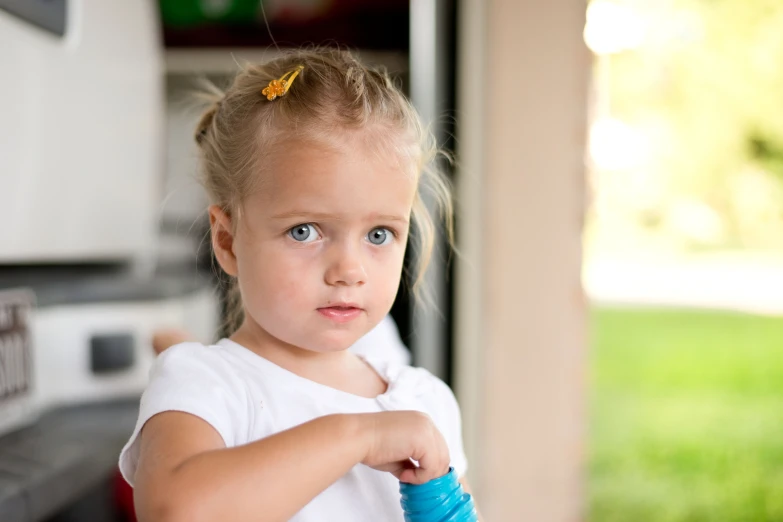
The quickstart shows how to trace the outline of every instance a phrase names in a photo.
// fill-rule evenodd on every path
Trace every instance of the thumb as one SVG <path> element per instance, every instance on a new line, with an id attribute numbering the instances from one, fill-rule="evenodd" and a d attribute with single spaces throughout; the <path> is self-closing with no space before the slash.
<path id="1" fill-rule="evenodd" d="M 423 468 L 415 467 L 406 469 L 399 475 L 399 481 L 411 484 L 418 485 L 422 484 L 428 481 L 427 472 Z"/>

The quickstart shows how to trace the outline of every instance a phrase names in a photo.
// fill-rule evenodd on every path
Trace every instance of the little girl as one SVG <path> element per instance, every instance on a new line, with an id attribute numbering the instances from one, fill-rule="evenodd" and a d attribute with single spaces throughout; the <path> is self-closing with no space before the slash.
<path id="1" fill-rule="evenodd" d="M 205 186 L 213 203 L 209 208 L 212 244 L 219 264 L 236 286 L 236 327 L 231 336 L 212 346 L 186 342 L 169 348 L 156 360 L 143 398 L 135 431 L 119 457 L 122 474 L 134 488 L 139 521 L 197 521 L 401 522 L 400 481 L 419 484 L 446 474 L 451 466 L 463 478 L 467 465 L 462 445 L 460 413 L 453 394 L 445 384 L 426 371 L 359 357 L 346 349 L 375 326 L 388 314 L 398 289 L 409 230 L 418 249 L 418 277 L 426 267 L 433 241 L 433 222 L 422 202 L 420 189 L 429 190 L 449 214 L 451 207 L 447 187 L 436 172 L 426 168 L 436 151 L 412 107 L 384 73 L 363 67 L 349 53 L 335 50 L 295 51 L 267 64 L 247 66 L 201 119 L 195 136 L 201 151 Z"/>

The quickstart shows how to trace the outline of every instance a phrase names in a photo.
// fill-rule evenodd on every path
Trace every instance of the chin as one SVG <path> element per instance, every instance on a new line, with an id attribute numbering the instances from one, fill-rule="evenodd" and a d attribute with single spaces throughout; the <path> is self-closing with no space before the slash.
<path id="1" fill-rule="evenodd" d="M 313 350 L 326 353 L 342 351 L 351 347 L 363 334 L 349 331 L 330 331 L 322 333 L 312 340 Z"/>

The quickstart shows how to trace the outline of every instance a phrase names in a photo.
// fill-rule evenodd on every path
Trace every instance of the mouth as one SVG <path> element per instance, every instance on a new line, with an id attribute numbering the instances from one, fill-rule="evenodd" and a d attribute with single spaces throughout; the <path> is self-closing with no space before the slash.
<path id="1" fill-rule="evenodd" d="M 357 318 L 363 311 L 363 309 L 352 303 L 341 303 L 341 304 L 318 308 L 317 311 L 325 317 L 337 323 L 345 323 Z"/>

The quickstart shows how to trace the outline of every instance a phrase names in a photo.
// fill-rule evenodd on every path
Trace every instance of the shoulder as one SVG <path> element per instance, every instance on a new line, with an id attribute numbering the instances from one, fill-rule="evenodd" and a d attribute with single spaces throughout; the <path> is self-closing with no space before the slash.
<path id="1" fill-rule="evenodd" d="M 454 400 L 454 395 L 448 385 L 429 371 L 423 368 L 404 365 L 398 365 L 394 367 L 390 365 L 389 372 L 395 381 L 398 381 L 418 397 L 423 398 L 431 397 L 434 399 L 439 399 Z"/>
<path id="2" fill-rule="evenodd" d="M 134 431 L 120 456 L 120 469 L 131 485 L 134 480 L 140 452 L 139 439 L 143 427 L 151 418 L 160 413 L 173 411 L 187 413 L 199 418 L 213 427 L 221 437 L 227 448 L 246 442 L 249 421 L 247 405 L 248 401 L 244 381 L 219 346 L 208 346 L 198 343 L 187 342 L 170 347 L 157 357 L 151 369 L 149 382 L 141 398 L 138 418 Z"/>
<path id="3" fill-rule="evenodd" d="M 209 346 L 194 342 L 187 342 L 170 347 L 157 357 L 150 371 L 150 381 L 153 382 L 157 379 L 174 379 L 179 381 L 203 378 L 214 380 L 224 380 L 228 383 L 236 382 L 236 368 L 231 359 L 226 357 L 220 346 L 216 345 Z"/>
<path id="4" fill-rule="evenodd" d="M 188 342 L 170 347 L 158 356 L 150 371 L 149 381 L 141 399 L 141 409 L 143 413 L 153 414 L 160 411 L 175 410 L 194 413 L 198 412 L 200 417 L 213 418 L 228 414 L 239 417 L 247 401 L 246 386 L 238 369 L 217 345 L 209 346 L 198 343 Z"/>
<path id="5" fill-rule="evenodd" d="M 225 363 L 225 359 L 222 354 L 220 346 L 216 345 L 206 345 L 196 342 L 184 342 L 179 344 L 172 346 L 161 353 L 156 360 L 156 366 L 163 366 L 192 363 L 197 364 L 204 362 L 221 365 Z"/>
<path id="6" fill-rule="evenodd" d="M 425 369 L 408 366 L 391 366 L 387 372 L 395 388 L 399 389 L 401 395 L 409 398 L 417 404 L 418 408 L 426 412 L 436 420 L 441 420 L 450 424 L 459 423 L 459 407 L 454 394 L 449 386 L 443 381 Z"/>
<path id="7" fill-rule="evenodd" d="M 421 380 L 427 383 L 422 385 L 422 389 L 427 391 L 428 393 L 421 395 L 422 400 L 429 403 L 435 409 L 446 415 L 453 421 L 454 416 L 459 417 L 459 406 L 455 395 L 450 387 L 443 381 L 428 371 L 423 369 L 418 369 L 421 374 Z"/>

